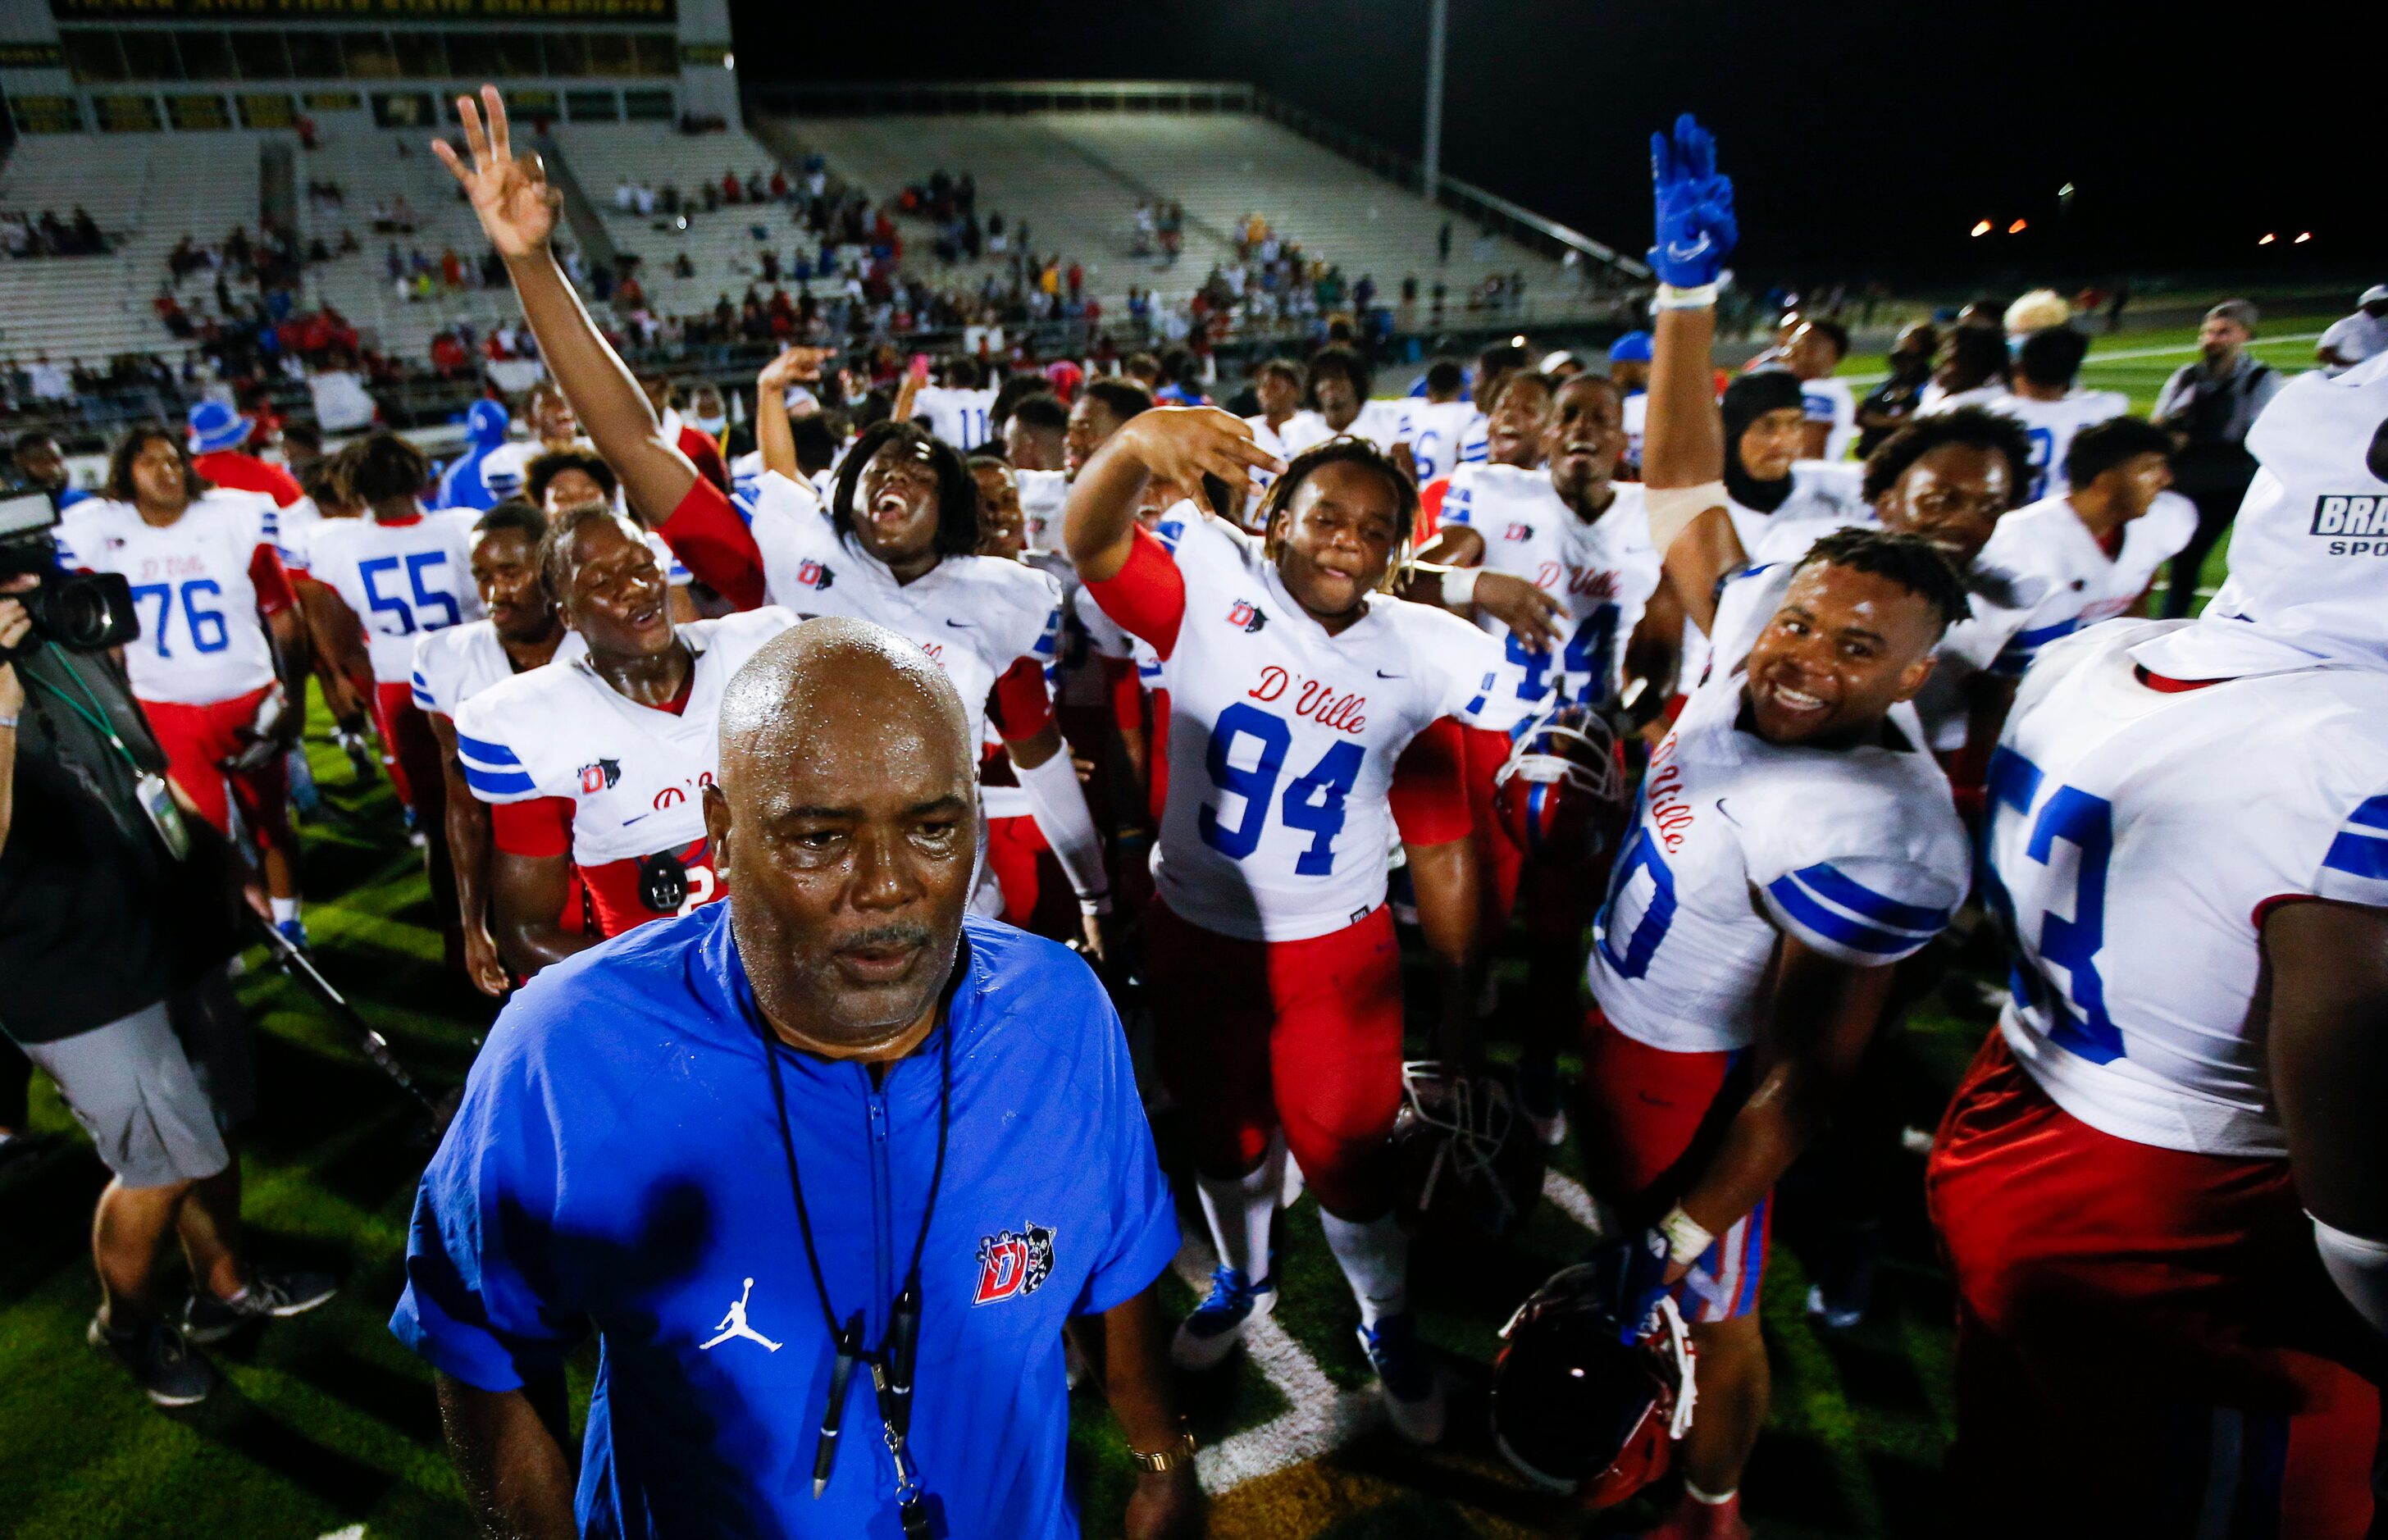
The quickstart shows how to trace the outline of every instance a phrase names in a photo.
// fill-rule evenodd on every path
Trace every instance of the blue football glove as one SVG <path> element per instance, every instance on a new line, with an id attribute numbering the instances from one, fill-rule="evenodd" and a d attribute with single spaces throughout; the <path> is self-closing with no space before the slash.
<path id="1" fill-rule="evenodd" d="M 1654 1227 L 1625 1240 L 1616 1297 L 1620 1341 L 1631 1347 L 1660 1329 L 1659 1302 L 1670 1290 L 1665 1278 L 1670 1263 L 1670 1244 L 1665 1235 Z"/>
<path id="2" fill-rule="evenodd" d="M 1651 141 L 1656 217 L 1656 240 L 1647 259 L 1662 282 L 1682 289 L 1714 284 L 1724 261 L 1738 241 L 1731 179 L 1716 172 L 1714 137 L 1687 112 L 1677 119 L 1672 136 L 1653 134 Z"/>

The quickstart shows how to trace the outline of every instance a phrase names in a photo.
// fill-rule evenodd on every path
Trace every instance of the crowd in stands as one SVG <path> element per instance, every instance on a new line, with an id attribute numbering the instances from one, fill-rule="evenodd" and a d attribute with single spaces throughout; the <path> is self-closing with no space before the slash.
<path id="1" fill-rule="evenodd" d="M 88 210 L 77 205 L 68 219 L 61 221 L 54 210 L 43 210 L 36 217 L 20 210 L 0 214 L 0 244 L 13 259 L 104 254 L 111 248 L 108 238 Z"/>

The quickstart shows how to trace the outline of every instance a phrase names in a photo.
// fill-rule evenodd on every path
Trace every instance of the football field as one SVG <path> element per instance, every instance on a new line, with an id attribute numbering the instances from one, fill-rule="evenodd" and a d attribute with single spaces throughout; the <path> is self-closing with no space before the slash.
<path id="1" fill-rule="evenodd" d="M 28 1540 L 90 1540 L 91 1536 L 453 1537 L 471 1530 L 440 1443 L 428 1372 L 387 1334 L 414 1180 L 427 1153 L 421 1118 L 294 986 L 254 966 L 239 986 L 258 1028 L 261 1110 L 241 1152 L 255 1250 L 267 1259 L 330 1268 L 345 1287 L 329 1306 L 211 1349 L 228 1381 L 208 1404 L 162 1415 L 82 1334 L 95 1300 L 85 1234 L 104 1173 L 46 1081 L 36 1080 L 33 1124 L 44 1145 L 0 1171 L 0 1534 Z M 1412 1291 L 1451 1386 L 1451 1437 L 1431 1452 L 1408 1447 L 1385 1427 L 1353 1329 L 1356 1317 L 1307 1199 L 1281 1221 L 1282 1305 L 1244 1352 L 1187 1391 L 1219 1536 L 1490 1536 L 1628 1534 L 1657 1515 L 1651 1499 L 1594 1521 L 1528 1487 L 1491 1448 L 1483 1397 L 1499 1325 L 1534 1285 L 1585 1247 L 1590 1209 L 1560 1151 L 1542 1204 L 1514 1244 L 1416 1252 Z M 1786 1187 L 1764 1305 L 1775 1377 L 1772 1419 L 1745 1487 L 1752 1519 L 1767 1537 L 1888 1536 L 1934 1534 L 1937 1474 L 1952 1425 L 1950 1302 L 1921 1210 L 1921 1156 L 1899 1129 L 1927 1130 L 1992 1015 L 1982 990 L 1961 975 L 1886 1045 L 1871 1106 L 1883 1162 L 1895 1166 L 1874 1310 L 1850 1331 L 1823 1331 L 1804 1316 L 1803 1248 L 1815 1230 L 1811 1192 Z M 319 716 L 310 746 L 327 811 L 305 826 L 308 919 L 324 969 L 437 1091 L 461 1081 L 492 1010 L 443 968 L 426 887 L 384 781 L 355 782 Z M 1080 1394 L 1074 1441 L 1089 1534 L 1115 1534 L 1131 1468 L 1099 1399 Z M 2143 412 L 2165 375 L 2194 354 L 2191 331 L 2102 338 L 2082 383 L 2127 390 Z M 1171 1305 L 1189 1308 L 1210 1266 L 1200 1221 L 1189 1200 Z M 2309 328 L 2284 326 L 2261 355 L 2291 371 L 2310 361 Z M 574 1361 L 574 1391 L 585 1405 L 594 1347 Z M 1497 1013 L 1492 1026 L 1496 1057 L 1515 1050 Z M 1163 1161 L 1185 1170 L 1164 1115 Z"/>

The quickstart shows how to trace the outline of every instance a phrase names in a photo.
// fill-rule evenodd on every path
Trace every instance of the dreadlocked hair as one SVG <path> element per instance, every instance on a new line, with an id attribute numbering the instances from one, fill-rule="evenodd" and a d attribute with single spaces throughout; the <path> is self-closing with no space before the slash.
<path id="1" fill-rule="evenodd" d="M 423 452 L 404 438 L 386 430 L 378 430 L 340 452 L 347 464 L 343 472 L 355 497 L 369 506 L 403 498 L 419 497 L 430 477 L 430 463 Z"/>
<path id="2" fill-rule="evenodd" d="M 1953 444 L 1999 452 L 2009 462 L 2011 499 L 2027 491 L 2033 478 L 2029 440 L 2022 425 L 2012 417 L 1971 406 L 1916 418 L 1888 438 L 1865 460 L 1861 495 L 1871 504 L 1891 490 L 1917 461 L 1936 449 Z"/>
<path id="3" fill-rule="evenodd" d="M 1962 579 L 1937 546 L 1918 535 L 1862 527 L 1838 528 L 1818 539 L 1794 567 L 1795 574 L 1818 565 L 1832 565 L 1886 579 L 1930 603 L 1938 614 L 1941 632 L 1970 614 L 1970 597 Z"/>
<path id="4" fill-rule="evenodd" d="M 854 511 L 860 480 L 870 463 L 885 449 L 894 448 L 899 455 L 922 454 L 938 482 L 938 516 L 932 546 L 940 556 L 974 554 L 979 542 L 978 490 L 960 453 L 913 423 L 887 418 L 872 424 L 859 435 L 843 461 L 833 490 L 831 526 L 842 539 L 854 532 Z"/>
<path id="5" fill-rule="evenodd" d="M 1338 464 L 1354 464 L 1381 475 L 1395 490 L 1400 527 L 1394 550 L 1378 587 L 1378 592 L 1392 592 L 1408 567 L 1420 509 L 1417 490 L 1391 457 L 1365 438 L 1346 434 L 1328 439 L 1293 456 L 1285 473 L 1271 485 L 1259 509 L 1265 558 L 1273 565 L 1279 560 L 1284 541 L 1285 516 L 1301 484 L 1323 466 Z"/>

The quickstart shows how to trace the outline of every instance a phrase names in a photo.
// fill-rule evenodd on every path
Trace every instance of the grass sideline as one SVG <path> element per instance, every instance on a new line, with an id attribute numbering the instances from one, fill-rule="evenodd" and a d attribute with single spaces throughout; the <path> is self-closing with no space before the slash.
<path id="1" fill-rule="evenodd" d="M 240 988 L 256 1023 L 262 1114 L 241 1155 L 258 1252 L 335 1270 L 345 1288 L 325 1308 L 214 1349 L 228 1383 L 212 1402 L 188 1413 L 160 1414 L 81 1334 L 96 1297 L 84 1237 L 103 1173 L 47 1081 L 36 1077 L 33 1128 L 53 1144 L 0 1174 L 0 1530 L 21 1540 L 175 1535 L 307 1540 L 361 1524 L 368 1540 L 431 1540 L 467 1533 L 469 1522 L 441 1448 L 427 1371 L 387 1334 L 414 1179 L 426 1156 L 412 1111 L 286 980 L 252 973 Z M 1919 1158 L 1903 1153 L 1877 1310 L 1850 1333 L 1819 1333 L 1804 1317 L 1796 1191 L 1787 1191 L 1764 1305 L 1775 1376 L 1775 1407 L 1747 1485 L 1753 1516 L 1771 1540 L 1850 1540 L 1931 1533 L 1937 1470 L 1953 1425 L 1951 1306 L 1921 1207 Z M 1620 1534 L 1655 1516 L 1649 1498 L 1598 1521 L 1575 1517 L 1509 1473 L 1484 1434 L 1484 1390 L 1498 1326 L 1526 1291 L 1581 1245 L 1582 1233 L 1545 1203 L 1514 1249 L 1462 1257 L 1419 1252 L 1415 1293 L 1454 1388 L 1447 1446 L 1416 1452 L 1380 1430 L 1322 1459 L 1292 1465 L 1232 1490 L 1214 1504 L 1213 1532 L 1226 1540 Z M 319 719 L 310 755 L 338 816 L 305 827 L 309 918 L 324 967 L 409 1062 L 442 1086 L 460 1080 L 491 1013 L 487 1003 L 443 973 L 426 891 L 385 783 L 354 788 Z M 1284 1297 L 1276 1318 L 1339 1388 L 1365 1383 L 1349 1301 L 1306 1198 L 1281 1230 Z M 1988 1025 L 1985 1012 L 1933 1008 L 1911 1017 L 1886 1097 L 1897 1122 L 1927 1128 Z M 1090 1536 L 1115 1534 L 1132 1474 L 1100 1404 L 1080 1395 L 1072 1433 Z M 1277 1415 L 1283 1399 L 1242 1355 L 1188 1392 L 1195 1429 L 1208 1445 Z M 2169 371 L 2193 355 L 2193 332 L 2102 338 L 2083 384 L 2128 390 L 2142 412 Z M 2311 344 L 2282 338 L 2258 344 L 2276 367 L 2309 360 Z M 575 1361 L 575 1401 L 585 1406 L 593 1352 Z M 1173 1281 L 1173 1304 L 1190 1306 L 1192 1292 Z M 2100 359 L 2155 347 L 2168 354 Z"/>

